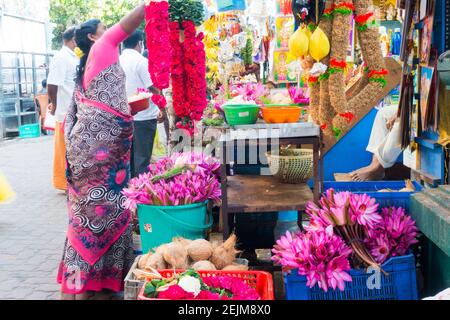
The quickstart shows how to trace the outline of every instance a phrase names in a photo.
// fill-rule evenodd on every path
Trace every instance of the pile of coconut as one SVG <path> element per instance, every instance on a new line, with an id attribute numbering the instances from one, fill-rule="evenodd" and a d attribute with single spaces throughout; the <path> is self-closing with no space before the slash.
<path id="1" fill-rule="evenodd" d="M 210 242 L 204 239 L 190 240 L 182 238 L 174 238 L 173 242 L 159 246 L 154 251 L 141 256 L 138 262 L 138 269 L 133 271 L 137 278 L 145 278 L 148 272 L 154 272 L 154 270 L 175 269 L 187 269 L 191 268 L 196 270 L 205 271 L 223 270 L 228 271 L 248 271 L 248 266 L 236 263 L 236 256 L 239 252 L 236 248 L 236 243 L 237 239 L 235 235 L 231 235 L 224 243 L 214 242 Z"/>

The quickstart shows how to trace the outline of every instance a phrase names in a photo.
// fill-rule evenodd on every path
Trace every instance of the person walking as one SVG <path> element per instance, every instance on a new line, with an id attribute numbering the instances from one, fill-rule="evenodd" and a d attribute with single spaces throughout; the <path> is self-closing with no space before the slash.
<path id="1" fill-rule="evenodd" d="M 75 85 L 75 80 L 76 70 L 79 60 L 73 51 L 76 47 L 75 36 L 75 27 L 71 27 L 64 32 L 63 37 L 63 47 L 54 57 L 50 65 L 49 74 L 47 80 L 47 91 L 50 102 L 48 107 L 50 114 L 55 115 L 56 119 L 54 138 L 53 180 L 53 185 L 57 190 L 67 191 L 66 168 L 66 149 L 64 140 L 63 123 L 70 104 L 71 103 Z"/>
<path id="2" fill-rule="evenodd" d="M 57 278 L 61 285 L 62 299 L 88 299 L 90 295 L 107 290 L 118 292 L 123 290 L 123 281 L 134 260 L 132 241 L 131 211 L 124 209 L 125 196 L 121 194 L 122 189 L 126 186 L 130 177 L 130 157 L 133 129 L 133 123 L 126 92 L 125 75 L 119 61 L 119 45 L 134 32 L 145 18 L 145 11 L 143 3 L 123 18 L 120 22 L 107 30 L 104 24 L 99 20 L 91 20 L 84 23 L 75 31 L 76 42 L 82 55 L 77 71 L 76 86 L 74 96 L 67 115 L 65 125 L 65 138 L 67 150 L 68 209 L 69 221 L 67 236 Z"/>
<path id="3" fill-rule="evenodd" d="M 133 141 L 131 161 L 131 171 L 133 178 L 147 171 L 150 163 L 157 128 L 158 120 L 163 118 L 163 112 L 154 104 L 150 101 L 150 107 L 134 116 L 134 124 Z M 144 35 L 142 31 L 137 30 L 123 42 L 124 49 L 120 58 L 120 63 L 126 75 L 126 83 L 127 95 L 131 96 L 137 92 L 137 89 L 145 88 L 153 93 L 160 94 L 159 90 L 152 86 L 152 82 L 148 69 L 148 60 L 142 55 L 144 47 L 143 43 Z"/>

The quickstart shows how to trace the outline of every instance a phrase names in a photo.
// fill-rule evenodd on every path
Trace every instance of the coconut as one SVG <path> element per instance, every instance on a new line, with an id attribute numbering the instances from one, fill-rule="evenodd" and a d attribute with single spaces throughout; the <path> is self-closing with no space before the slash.
<path id="1" fill-rule="evenodd" d="M 147 262 L 151 255 L 151 253 L 147 253 L 149 254 L 145 254 L 141 256 L 140 257 L 138 263 L 138 269 L 144 269 L 146 264 L 147 264 Z"/>
<path id="2" fill-rule="evenodd" d="M 240 264 L 235 263 L 230 265 L 229 265 L 223 268 L 222 270 L 225 271 L 248 271 L 248 266 Z"/>
<path id="3" fill-rule="evenodd" d="M 158 254 L 164 255 L 165 252 L 167 248 L 168 244 L 164 244 L 160 246 L 155 249 L 155 253 L 160 253 Z"/>
<path id="4" fill-rule="evenodd" d="M 160 253 L 155 253 L 151 255 L 150 256 L 147 260 L 144 269 L 149 270 L 152 268 L 158 270 L 162 270 L 167 268 L 167 267 L 162 254 Z"/>
<path id="5" fill-rule="evenodd" d="M 173 242 L 181 244 L 183 247 L 187 248 L 193 241 L 194 240 L 186 239 L 181 237 L 177 237 L 172 239 Z"/>
<path id="6" fill-rule="evenodd" d="M 191 259 L 195 262 L 204 260 L 208 260 L 211 256 L 213 252 L 213 248 L 210 242 L 204 239 L 198 239 L 193 241 L 192 241 L 187 248 L 188 254 Z"/>
<path id="7" fill-rule="evenodd" d="M 178 242 L 173 242 L 169 244 L 168 244 L 164 251 L 163 256 L 164 260 L 168 263 L 171 268 L 180 269 L 186 269 L 188 266 L 188 254 L 186 249 L 183 245 Z"/>
<path id="8" fill-rule="evenodd" d="M 217 246 L 213 249 L 213 253 L 210 261 L 215 265 L 218 270 L 220 270 L 227 266 L 231 265 L 234 261 L 237 253 L 240 252 L 235 249 L 237 239 L 236 235 L 232 234 L 222 245 Z"/>
<path id="9" fill-rule="evenodd" d="M 193 264 L 191 268 L 195 270 L 208 271 L 212 271 L 216 270 L 216 268 L 211 262 L 206 260 L 201 260 L 203 261 L 199 261 L 194 264 Z"/>

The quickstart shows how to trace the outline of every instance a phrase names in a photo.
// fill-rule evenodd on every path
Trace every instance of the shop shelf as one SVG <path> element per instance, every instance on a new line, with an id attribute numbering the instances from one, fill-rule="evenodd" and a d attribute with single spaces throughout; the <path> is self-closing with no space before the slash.
<path id="1" fill-rule="evenodd" d="M 228 199 L 227 210 L 231 213 L 246 213 L 269 212 L 273 212 L 291 210 L 295 210 L 299 211 L 305 209 L 308 202 L 314 200 L 313 193 L 307 184 L 288 184 L 280 182 L 272 176 L 236 175 L 227 177 L 227 187 Z"/>
<path id="2" fill-rule="evenodd" d="M 400 190 L 405 188 L 405 181 L 369 181 L 367 182 L 324 182 L 324 189 L 325 191 L 331 188 L 338 192 L 347 191 L 358 194 L 366 194 L 371 197 L 376 199 L 381 208 L 394 206 L 397 207 L 405 207 L 409 212 L 410 204 L 410 196 L 416 192 L 379 192 L 381 190 L 387 189 L 394 190 Z M 417 193 L 422 191 L 423 187 L 418 183 L 414 181 L 413 183 Z"/>
<path id="3" fill-rule="evenodd" d="M 330 289 L 327 293 L 317 286 L 310 288 L 306 285 L 307 281 L 305 276 L 298 275 L 297 270 L 293 270 L 290 274 L 283 274 L 287 300 L 418 300 L 415 260 L 413 254 L 404 256 L 391 258 L 381 267 L 387 274 L 380 273 L 381 280 L 378 288 L 371 289 L 369 285 L 376 282 L 371 280 L 375 273 L 366 273 L 365 270 L 357 270 L 353 269 L 349 273 L 352 277 L 352 282 L 346 282 L 344 291 Z"/>

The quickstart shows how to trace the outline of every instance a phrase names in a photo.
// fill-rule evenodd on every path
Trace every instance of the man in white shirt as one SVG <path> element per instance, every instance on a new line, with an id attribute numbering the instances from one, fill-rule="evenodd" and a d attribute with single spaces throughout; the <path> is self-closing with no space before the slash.
<path id="1" fill-rule="evenodd" d="M 76 71 L 79 61 L 74 52 L 76 47 L 75 36 L 75 26 L 66 30 L 63 35 L 63 47 L 54 57 L 51 63 L 47 83 L 47 88 L 50 101 L 49 112 L 56 116 L 55 137 L 53 184 L 56 189 L 67 191 L 66 168 L 66 153 L 63 130 L 63 125 L 67 111 L 72 100 L 75 84 Z"/>
<path id="2" fill-rule="evenodd" d="M 157 127 L 158 119 L 162 119 L 163 114 L 156 105 L 150 102 L 150 107 L 134 116 L 134 128 L 131 167 L 131 174 L 134 177 L 149 170 L 146 168 L 149 166 Z M 148 71 L 148 60 L 142 55 L 143 47 L 143 32 L 137 30 L 123 42 L 124 49 L 120 58 L 120 63 L 126 75 L 127 96 L 131 96 L 136 93 L 138 88 L 144 88 L 149 90 L 153 93 L 159 94 L 159 90 L 153 87 L 150 75 Z"/>

